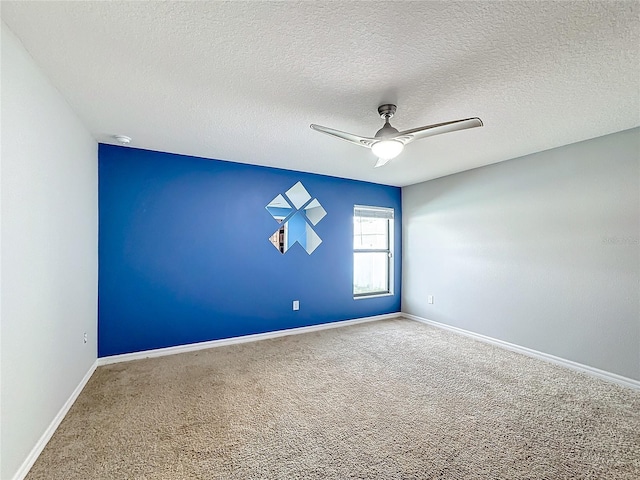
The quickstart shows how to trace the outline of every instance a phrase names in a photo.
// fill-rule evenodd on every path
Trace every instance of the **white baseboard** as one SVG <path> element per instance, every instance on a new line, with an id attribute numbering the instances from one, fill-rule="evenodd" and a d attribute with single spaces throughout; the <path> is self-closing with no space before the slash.
<path id="1" fill-rule="evenodd" d="M 636 390 L 640 390 L 640 381 L 595 368 L 532 349 L 514 344 L 473 332 L 456 327 L 426 319 L 418 316 L 406 313 L 401 313 L 400 316 L 412 320 L 451 331 L 503 348 L 532 357 L 549 362 L 577 371 Z"/>
<path id="2" fill-rule="evenodd" d="M 13 480 L 23 480 L 27 475 L 29 471 L 45 447 L 68 412 L 93 374 L 98 364 L 94 362 L 85 375 L 47 428 L 13 477 Z"/>
<path id="3" fill-rule="evenodd" d="M 98 358 L 97 365 L 99 366 L 147 358 L 158 357 L 212 348 L 275 338 L 284 336 L 300 334 L 341 327 L 362 323 L 397 318 L 401 316 L 400 312 L 361 318 L 295 328 L 229 338 L 150 350 L 110 356 Z"/>
<path id="4" fill-rule="evenodd" d="M 237 337 L 185 345 L 105 357 L 97 359 L 85 375 L 36 444 L 11 480 L 23 480 L 27 475 L 33 465 L 95 371 L 98 366 L 146 358 L 157 357 L 199 350 L 216 347 L 256 341 L 341 327 L 368 322 L 397 318 L 401 316 L 400 312 L 395 313 L 328 323 Z"/>

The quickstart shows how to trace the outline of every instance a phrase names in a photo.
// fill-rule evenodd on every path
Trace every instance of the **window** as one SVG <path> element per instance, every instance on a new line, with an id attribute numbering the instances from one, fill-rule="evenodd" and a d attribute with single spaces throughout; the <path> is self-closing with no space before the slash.
<path id="1" fill-rule="evenodd" d="M 353 290 L 354 298 L 360 298 L 369 296 L 391 294 L 392 290 L 393 266 L 393 225 L 394 211 L 390 208 L 363 206 L 355 205 L 354 210 L 354 261 Z"/>

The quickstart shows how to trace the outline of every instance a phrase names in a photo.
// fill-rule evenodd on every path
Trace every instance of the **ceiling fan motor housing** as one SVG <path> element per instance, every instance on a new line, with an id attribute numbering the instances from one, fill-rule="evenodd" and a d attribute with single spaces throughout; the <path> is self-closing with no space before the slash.
<path id="1" fill-rule="evenodd" d="M 396 128 L 392 127 L 389 122 L 389 119 L 393 117 L 397 109 L 396 105 L 390 104 L 383 104 L 378 107 L 378 112 L 381 118 L 385 120 L 384 126 L 375 134 L 375 138 L 381 138 L 396 136 L 399 132 Z"/>
<path id="2" fill-rule="evenodd" d="M 385 124 L 381 129 L 376 132 L 375 137 L 376 139 L 383 138 L 393 137 L 400 133 L 399 132 L 396 128 L 395 128 L 390 125 L 387 120 Z"/>
<path id="3" fill-rule="evenodd" d="M 383 104 L 378 107 L 378 112 L 381 118 L 385 119 L 386 120 L 393 117 L 396 112 L 397 108 L 396 105 L 392 104 Z"/>

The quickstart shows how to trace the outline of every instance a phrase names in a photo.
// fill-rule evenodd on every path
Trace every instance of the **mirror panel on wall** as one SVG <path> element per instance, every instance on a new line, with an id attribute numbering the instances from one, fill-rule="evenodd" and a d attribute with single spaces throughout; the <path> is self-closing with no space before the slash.
<path id="1" fill-rule="evenodd" d="M 312 198 L 301 182 L 297 182 L 296 184 L 286 191 L 286 195 L 296 208 L 297 209 L 301 208 L 304 205 Z"/>
<path id="2" fill-rule="evenodd" d="M 279 195 L 272 200 L 266 207 L 266 208 L 272 215 L 275 218 L 283 219 L 287 217 L 293 210 L 291 206 L 280 193 Z"/>
<path id="3" fill-rule="evenodd" d="M 278 229 L 268 238 L 270 242 L 280 253 L 284 254 L 297 243 L 310 255 L 323 242 L 313 228 L 328 214 L 317 199 L 313 199 L 301 182 L 298 182 L 283 194 L 278 194 L 265 208 L 279 225 Z"/>
<path id="4" fill-rule="evenodd" d="M 305 213 L 310 222 L 315 226 L 319 221 L 323 219 L 326 214 L 326 212 L 320 204 L 317 199 L 312 200 L 305 208 Z"/>

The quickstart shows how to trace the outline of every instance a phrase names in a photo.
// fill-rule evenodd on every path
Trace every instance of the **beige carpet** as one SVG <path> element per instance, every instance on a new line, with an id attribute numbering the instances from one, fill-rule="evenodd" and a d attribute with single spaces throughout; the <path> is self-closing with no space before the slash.
<path id="1" fill-rule="evenodd" d="M 365 324 L 203 351 L 99 367 L 28 475 L 27 479 L 336 479 L 359 478 L 408 479 L 640 479 L 640 393 L 412 321 L 399 319 Z"/>

